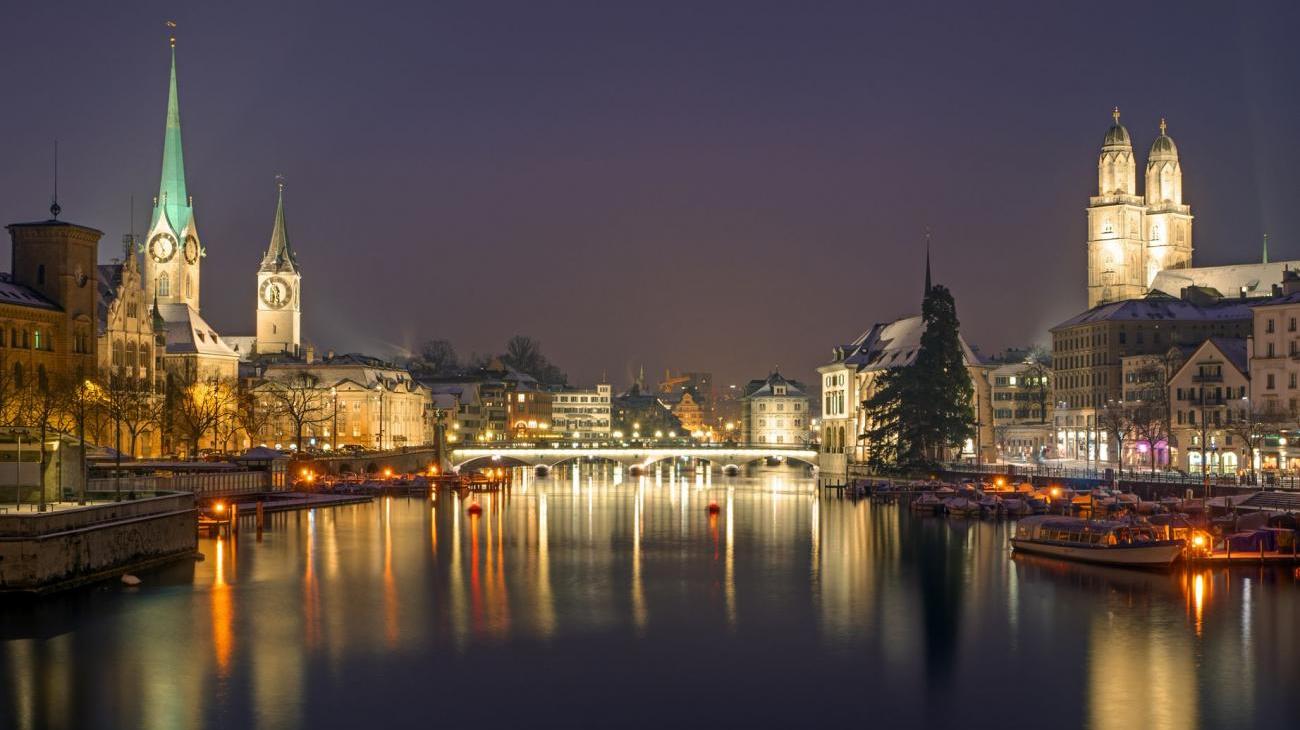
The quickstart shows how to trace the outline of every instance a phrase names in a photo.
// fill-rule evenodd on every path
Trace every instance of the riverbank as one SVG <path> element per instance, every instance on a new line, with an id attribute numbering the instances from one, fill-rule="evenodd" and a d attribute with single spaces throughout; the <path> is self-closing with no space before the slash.
<path id="1" fill-rule="evenodd" d="M 142 570 L 197 555 L 197 512 L 194 495 L 185 493 L 160 493 L 128 501 L 104 501 L 42 513 L 0 514 L 0 593 L 40 594 L 64 590 L 136 570 Z"/>

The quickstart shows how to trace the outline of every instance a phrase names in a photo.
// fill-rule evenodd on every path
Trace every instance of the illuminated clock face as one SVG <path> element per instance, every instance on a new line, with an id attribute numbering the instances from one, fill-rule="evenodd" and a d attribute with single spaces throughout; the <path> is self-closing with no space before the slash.
<path id="1" fill-rule="evenodd" d="M 260 292 L 261 299 L 269 307 L 276 309 L 286 306 L 290 301 L 292 294 L 290 285 L 283 279 L 279 277 L 271 277 L 262 284 Z"/>
<path id="2" fill-rule="evenodd" d="M 184 254 L 185 259 L 188 263 L 193 264 L 197 261 L 200 253 L 199 245 L 197 239 L 191 235 L 187 235 L 185 239 Z"/>
<path id="3" fill-rule="evenodd" d="M 168 233 L 162 232 L 154 236 L 149 243 L 149 253 L 154 260 L 159 263 L 164 263 L 171 260 L 176 252 L 177 244 L 175 238 Z"/>

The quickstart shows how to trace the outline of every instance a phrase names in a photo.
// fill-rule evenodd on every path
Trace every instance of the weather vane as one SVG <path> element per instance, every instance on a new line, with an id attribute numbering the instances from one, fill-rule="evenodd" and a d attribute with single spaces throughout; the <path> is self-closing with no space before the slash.
<path id="1" fill-rule="evenodd" d="M 170 34 L 169 38 L 171 46 L 174 48 L 175 44 L 175 29 L 177 26 L 176 22 L 172 20 L 165 21 L 165 26 L 170 29 Z"/>
<path id="2" fill-rule="evenodd" d="M 279 189 L 282 193 L 284 187 L 285 181 L 285 176 L 282 174 L 276 174 L 275 177 L 276 182 Z"/>

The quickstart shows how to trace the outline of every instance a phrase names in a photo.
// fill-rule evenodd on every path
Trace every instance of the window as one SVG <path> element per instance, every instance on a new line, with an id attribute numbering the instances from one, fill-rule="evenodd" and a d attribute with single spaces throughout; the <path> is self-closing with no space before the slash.
<path id="1" fill-rule="evenodd" d="M 1274 343 L 1270 342 L 1266 345 L 1267 356 L 1271 358 L 1275 356 L 1275 348 Z"/>
<path id="2" fill-rule="evenodd" d="M 38 285 L 45 285 L 45 264 L 39 264 L 37 268 L 37 277 L 36 275 Z"/>
<path id="3" fill-rule="evenodd" d="M 1273 373 L 1269 373 L 1266 377 L 1266 388 L 1270 390 L 1275 389 L 1275 377 Z"/>
<path id="4" fill-rule="evenodd" d="M 162 297 L 166 297 L 170 296 L 170 282 L 168 272 L 162 272 L 158 278 L 157 283 L 157 296 Z"/>
<path id="5" fill-rule="evenodd" d="M 42 331 L 38 329 L 34 331 L 34 349 L 38 350 L 42 349 Z"/>
<path id="6" fill-rule="evenodd" d="M 1288 332 L 1296 332 L 1297 326 L 1297 321 L 1296 317 L 1292 317 L 1289 319 Z"/>
<path id="7" fill-rule="evenodd" d="M 1265 328 L 1266 333 L 1273 333 L 1275 330 L 1274 324 L 1275 324 L 1273 319 L 1267 319 L 1266 322 L 1266 330 Z"/>

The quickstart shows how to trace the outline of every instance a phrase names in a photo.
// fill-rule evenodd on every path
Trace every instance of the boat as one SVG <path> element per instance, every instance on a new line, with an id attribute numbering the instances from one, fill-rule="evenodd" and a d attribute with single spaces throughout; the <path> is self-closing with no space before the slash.
<path id="1" fill-rule="evenodd" d="M 942 506 L 942 502 L 934 493 L 926 492 L 921 495 L 911 502 L 910 507 L 913 511 L 924 514 L 935 514 Z"/>
<path id="2" fill-rule="evenodd" d="M 1020 520 L 1011 541 L 1016 551 L 1039 554 L 1064 559 L 1106 565 L 1133 567 L 1167 568 L 1182 554 L 1185 543 L 1184 539 L 1167 539 L 1168 530 L 1143 522 L 1087 520 L 1079 518 L 1052 516 L 1035 516 Z"/>
<path id="3" fill-rule="evenodd" d="M 996 496 L 990 495 L 986 495 L 979 500 L 979 506 L 981 511 L 984 516 L 996 516 L 1002 513 L 1002 500 Z"/>
<path id="4" fill-rule="evenodd" d="M 1007 497 L 1002 499 L 1002 507 L 1005 513 L 1009 516 L 1023 516 L 1032 514 L 1033 510 L 1026 500 L 1019 497 Z"/>
<path id="5" fill-rule="evenodd" d="M 964 497 L 950 497 L 942 501 L 946 511 L 949 515 L 958 516 L 973 516 L 978 517 L 980 514 L 980 506 L 978 502 Z"/>

